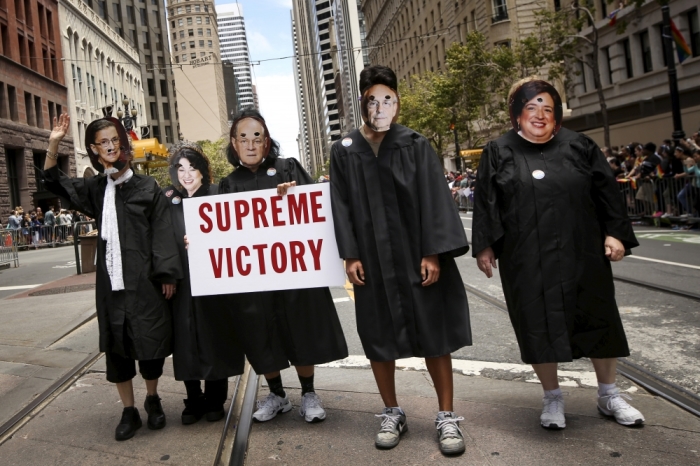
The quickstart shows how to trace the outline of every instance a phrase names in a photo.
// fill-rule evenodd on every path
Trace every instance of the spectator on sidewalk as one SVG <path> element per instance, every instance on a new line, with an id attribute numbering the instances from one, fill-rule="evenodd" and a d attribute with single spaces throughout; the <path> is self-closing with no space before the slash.
<path id="1" fill-rule="evenodd" d="M 370 362 L 384 406 L 381 427 L 375 439 L 377 448 L 394 448 L 407 428 L 406 413 L 399 405 L 395 388 L 395 359 L 411 357 L 424 358 L 438 397 L 438 411 L 435 422 L 440 450 L 443 454 L 459 454 L 465 450 L 464 438 L 453 405 L 453 381 L 451 352 L 472 344 L 467 297 L 454 258 L 466 253 L 469 247 L 457 209 L 442 180 L 442 170 L 439 159 L 425 137 L 406 127 L 395 123 L 400 109 L 396 75 L 389 67 L 376 65 L 363 69 L 360 76 L 361 106 L 364 125 L 333 144 L 331 152 L 331 194 L 335 232 L 340 256 L 346 260 L 346 271 L 355 292 L 357 327 L 364 351 Z"/>
<path id="2" fill-rule="evenodd" d="M 57 150 L 69 127 L 70 117 L 63 113 L 58 120 L 54 119 L 44 166 L 43 177 L 46 188 L 51 192 L 70 201 L 70 205 L 96 218 L 100 234 L 97 244 L 96 303 L 99 332 L 99 349 L 105 353 L 107 380 L 116 384 L 123 408 L 121 419 L 115 431 L 116 441 L 132 438 L 142 422 L 135 404 L 132 380 L 136 374 L 136 361 L 146 384 L 147 395 L 144 404 L 150 429 L 162 429 L 166 421 L 157 388 L 166 357 L 171 354 L 172 334 L 171 313 L 167 302 L 175 293 L 177 280 L 183 277 L 178 249 L 173 235 L 167 201 L 156 181 L 150 177 L 133 173 L 130 167 L 132 156 L 128 137 L 120 122 L 112 117 L 93 121 L 85 130 L 85 146 L 93 166 L 101 175 L 89 178 L 69 178 L 57 168 Z"/>
<path id="3" fill-rule="evenodd" d="M 58 223 L 54 211 L 54 206 L 50 206 L 46 213 L 44 217 L 44 225 L 51 228 L 45 228 L 46 231 L 44 235 L 48 242 L 53 242 L 53 238 L 54 226 Z"/>
<path id="4" fill-rule="evenodd" d="M 21 218 L 18 214 L 16 210 L 13 210 L 10 215 L 8 219 L 7 229 L 14 230 L 18 230 L 21 228 L 20 224 L 22 219 Z"/>
<path id="5" fill-rule="evenodd" d="M 645 422 L 642 414 L 627 403 L 615 385 L 617 358 L 630 354 L 616 302 L 610 261 L 620 261 L 627 250 L 638 245 L 616 182 L 602 153 L 595 143 L 586 136 L 561 127 L 563 113 L 562 102 L 558 92 L 550 83 L 535 79 L 525 79 L 513 85 L 508 100 L 513 130 L 486 145 L 478 171 L 479 192 L 475 198 L 473 229 L 473 250 L 479 268 L 489 279 L 498 263 L 508 309 L 524 362 L 532 365 L 544 389 L 543 408 L 539 423 L 545 428 L 560 429 L 565 427 L 564 402 L 558 379 L 558 364 L 584 357 L 591 358 L 599 381 L 597 410 L 624 425 L 636 425 Z"/>

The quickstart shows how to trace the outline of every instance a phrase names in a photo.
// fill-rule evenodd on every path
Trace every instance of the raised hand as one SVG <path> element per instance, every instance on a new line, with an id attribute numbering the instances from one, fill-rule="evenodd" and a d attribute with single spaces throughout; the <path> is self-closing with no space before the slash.
<path id="1" fill-rule="evenodd" d="M 70 117 L 68 114 L 64 113 L 59 116 L 58 120 L 55 116 L 53 119 L 53 128 L 51 133 L 49 137 L 49 141 L 60 141 L 64 138 L 68 131 L 70 123 Z"/>

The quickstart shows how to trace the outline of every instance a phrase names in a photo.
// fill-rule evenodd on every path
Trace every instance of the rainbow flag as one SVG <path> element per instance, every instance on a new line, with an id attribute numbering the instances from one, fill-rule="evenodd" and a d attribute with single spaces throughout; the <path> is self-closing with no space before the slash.
<path id="1" fill-rule="evenodd" d="M 622 8 L 618 8 L 610 13 L 607 17 L 609 21 L 609 26 L 613 26 L 616 24 L 617 20 L 616 15 L 620 12 Z"/>
<path id="2" fill-rule="evenodd" d="M 671 28 L 672 36 L 674 40 L 679 61 L 681 63 L 690 56 L 693 55 L 688 45 L 680 31 L 677 28 L 672 19 L 671 21 Z"/>
<path id="3" fill-rule="evenodd" d="M 656 176 L 659 178 L 663 178 L 665 174 L 665 173 L 662 167 L 661 168 L 661 164 L 658 164 L 656 168 Z"/>

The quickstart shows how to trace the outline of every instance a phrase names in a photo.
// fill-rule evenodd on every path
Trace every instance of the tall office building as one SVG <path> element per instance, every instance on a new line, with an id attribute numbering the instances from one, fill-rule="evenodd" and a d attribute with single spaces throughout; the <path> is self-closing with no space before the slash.
<path id="1" fill-rule="evenodd" d="M 258 106 L 253 86 L 250 59 L 244 19 L 242 5 L 235 3 L 234 4 L 218 5 L 216 7 L 221 58 L 223 62 L 232 62 L 234 73 L 238 81 L 238 107 Z"/>
<path id="2" fill-rule="evenodd" d="M 298 139 L 301 152 L 299 157 L 305 169 L 312 175 L 322 170 L 328 158 L 331 139 L 326 93 L 329 86 L 325 85 L 324 78 L 324 70 L 321 60 L 322 53 L 315 4 L 304 0 L 293 0 L 293 7 L 291 20 L 292 34 L 295 54 L 294 71 L 297 96 L 300 129 Z M 324 50 L 330 50 L 330 43 L 327 39 Z"/>
<path id="3" fill-rule="evenodd" d="M 332 9 L 330 0 L 315 0 L 316 27 L 321 51 L 321 62 L 323 70 L 323 82 L 326 92 L 326 102 L 327 106 L 331 141 L 339 140 L 341 136 L 341 128 L 337 100 L 338 96 L 335 86 L 335 73 L 334 58 L 330 50 L 335 47 L 335 37 L 332 37 L 331 25 L 332 19 Z"/>
<path id="4" fill-rule="evenodd" d="M 220 64 L 216 14 L 213 0 L 202 0 L 187 2 L 176 0 L 168 0 L 168 18 L 170 22 L 171 50 L 175 63 L 173 69 L 178 98 L 178 107 L 179 117 L 187 123 L 181 127 L 182 138 L 189 140 L 207 140 L 216 141 L 228 133 L 228 121 L 223 69 Z"/>
<path id="5" fill-rule="evenodd" d="M 166 15 L 164 0 L 122 0 L 108 3 L 104 0 L 82 0 L 89 7 L 115 31 L 133 47 L 138 50 L 140 64 L 141 82 L 145 83 L 145 111 L 150 137 L 158 138 L 160 142 L 169 144 L 178 140 L 179 128 L 173 83 L 173 75 L 170 56 L 166 41 L 167 30 Z"/>

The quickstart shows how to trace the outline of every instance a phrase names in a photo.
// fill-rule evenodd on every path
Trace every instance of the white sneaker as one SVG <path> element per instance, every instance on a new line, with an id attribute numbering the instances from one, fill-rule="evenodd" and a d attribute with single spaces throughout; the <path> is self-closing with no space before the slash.
<path id="1" fill-rule="evenodd" d="M 624 399 L 632 400 L 630 396 L 626 394 L 621 394 L 617 387 L 606 392 L 606 395 L 598 397 L 598 410 L 603 414 L 607 416 L 613 416 L 619 424 L 628 426 L 633 425 L 639 425 L 643 424 L 645 420 L 641 412 L 628 404 Z"/>
<path id="2" fill-rule="evenodd" d="M 280 412 L 285 413 L 292 409 L 292 405 L 287 396 L 281 397 L 271 392 L 263 401 L 257 401 L 257 406 L 258 408 L 253 415 L 253 419 L 258 422 L 263 422 L 271 420 Z"/>
<path id="3" fill-rule="evenodd" d="M 400 435 L 407 431 L 407 423 L 405 413 L 401 410 L 397 408 L 384 408 L 383 413 L 375 416 L 383 419 L 381 424 L 381 428 L 375 439 L 375 444 L 378 448 L 389 449 L 395 447 L 400 442 Z"/>
<path id="4" fill-rule="evenodd" d="M 323 407 L 320 399 L 317 394 L 313 392 L 310 392 L 305 394 L 302 398 L 299 414 L 304 417 L 305 421 L 309 423 L 314 423 L 323 421 L 326 417 L 326 413 Z"/>
<path id="5" fill-rule="evenodd" d="M 464 453 L 465 449 L 464 437 L 459 426 L 459 421 L 463 421 L 464 417 L 455 417 L 454 412 L 439 412 L 435 422 L 438 432 L 440 452 L 447 455 Z"/>
<path id="6" fill-rule="evenodd" d="M 547 395 L 543 397 L 543 408 L 540 420 L 542 427 L 550 429 L 562 429 L 566 427 L 565 419 L 563 394 L 553 396 Z"/>

